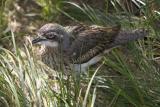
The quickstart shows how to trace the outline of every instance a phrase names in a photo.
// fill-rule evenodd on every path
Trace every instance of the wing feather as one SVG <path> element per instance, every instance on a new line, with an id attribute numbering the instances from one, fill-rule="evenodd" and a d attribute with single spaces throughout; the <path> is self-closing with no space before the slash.
<path id="1" fill-rule="evenodd" d="M 109 43 L 113 41 L 115 37 L 118 33 L 120 29 L 120 28 L 121 27 L 117 26 L 112 28 L 108 28 L 102 27 L 103 28 L 97 27 L 99 28 L 94 28 L 88 29 L 83 32 L 79 34 L 78 35 L 77 37 L 73 42 L 68 52 L 68 56 L 69 55 L 72 62 L 75 63 L 84 63 L 88 61 L 92 58 L 105 50 L 106 46 L 106 44 L 111 44 Z"/>

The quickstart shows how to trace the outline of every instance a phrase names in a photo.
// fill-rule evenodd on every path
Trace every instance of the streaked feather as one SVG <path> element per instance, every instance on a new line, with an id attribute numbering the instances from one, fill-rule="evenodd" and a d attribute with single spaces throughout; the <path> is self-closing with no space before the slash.
<path id="1" fill-rule="evenodd" d="M 115 37 L 118 33 L 120 29 L 120 27 L 118 26 L 110 28 L 101 27 L 100 29 L 99 27 L 95 28 L 91 27 L 91 28 L 86 30 L 79 34 L 78 35 L 77 37 L 73 42 L 67 53 L 68 53 L 69 57 L 70 56 L 72 63 L 84 63 L 88 61 L 92 58 L 105 50 L 105 48 L 106 44 L 110 44 L 112 41 L 113 43 L 113 41 Z"/>
<path id="2" fill-rule="evenodd" d="M 69 36 L 70 44 L 66 44 L 69 45 L 69 48 L 65 49 L 65 51 L 59 50 L 57 47 L 57 49 L 49 47 L 45 47 L 42 52 L 41 54 L 42 60 L 44 63 L 54 69 L 59 69 L 57 68 L 67 66 L 70 64 L 74 65 L 75 63 L 75 68 L 79 67 L 79 64 L 81 64 L 85 67 L 94 64 L 100 60 L 102 55 L 103 55 L 104 51 L 109 50 L 119 45 L 124 44 L 128 42 L 143 38 L 144 37 L 148 34 L 148 31 L 143 29 L 140 29 L 132 31 L 125 31 L 120 30 L 120 26 L 110 27 L 110 28 L 98 26 L 92 26 L 81 25 L 77 26 L 69 26 L 62 28 L 58 29 L 60 33 L 60 30 L 66 30 L 62 32 L 67 32 Z M 41 29 L 40 32 L 43 33 L 43 31 L 47 32 L 44 30 L 46 29 Z M 48 31 L 49 29 L 50 31 L 49 27 L 46 27 Z M 52 32 L 54 30 L 57 30 L 52 28 Z M 60 27 L 62 26 L 57 26 Z"/>

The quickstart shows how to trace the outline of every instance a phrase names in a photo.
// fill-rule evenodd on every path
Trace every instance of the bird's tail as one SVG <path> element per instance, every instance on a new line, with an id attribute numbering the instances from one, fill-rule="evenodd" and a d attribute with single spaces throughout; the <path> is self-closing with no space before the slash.
<path id="1" fill-rule="evenodd" d="M 141 39 L 148 35 L 149 31 L 145 29 L 136 29 L 138 30 L 130 31 L 120 31 L 119 33 L 114 40 L 114 41 L 111 45 L 111 47 L 124 44 L 130 42 L 130 41 L 134 41 L 138 39 Z"/>

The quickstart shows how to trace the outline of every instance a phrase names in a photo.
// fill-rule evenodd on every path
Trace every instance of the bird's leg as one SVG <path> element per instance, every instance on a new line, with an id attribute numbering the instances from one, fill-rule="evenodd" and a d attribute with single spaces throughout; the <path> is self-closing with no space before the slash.
<path id="1" fill-rule="evenodd" d="M 82 64 L 74 64 L 74 69 L 79 72 L 83 72 L 87 71 L 88 67 L 95 64 L 101 60 L 103 56 L 102 55 L 98 55 L 96 56 L 87 62 Z"/>

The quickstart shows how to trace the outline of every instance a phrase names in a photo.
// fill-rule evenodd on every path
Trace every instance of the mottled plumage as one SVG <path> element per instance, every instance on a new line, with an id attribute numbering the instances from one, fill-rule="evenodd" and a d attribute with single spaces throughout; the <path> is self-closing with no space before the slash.
<path id="1" fill-rule="evenodd" d="M 31 42 L 33 43 L 37 43 L 42 45 L 42 46 L 41 50 L 37 53 L 40 53 L 43 62 L 50 67 L 57 70 L 57 69 L 61 68 L 66 69 L 66 65 L 68 67 L 74 67 L 72 68 L 78 71 L 80 70 L 84 71 L 87 67 L 96 63 L 100 60 L 105 52 L 110 49 L 119 45 L 135 40 L 142 38 L 147 35 L 147 31 L 142 29 L 141 29 L 134 31 L 122 31 L 120 30 L 120 26 L 110 27 L 110 28 L 98 26 L 88 26 L 84 25 L 76 26 L 62 27 L 61 25 L 55 24 L 46 24 L 39 29 L 38 32 L 39 37 Z"/>
<path id="2" fill-rule="evenodd" d="M 70 57 L 71 60 L 72 58 L 73 63 L 79 64 L 84 63 L 90 60 L 90 59 L 104 51 L 106 48 L 107 50 L 107 45 L 112 43 L 114 40 L 115 36 L 119 33 L 120 27 L 118 26 L 111 28 L 92 28 L 82 31 L 84 32 L 79 33 L 77 37 L 72 44 L 67 52 Z"/>

